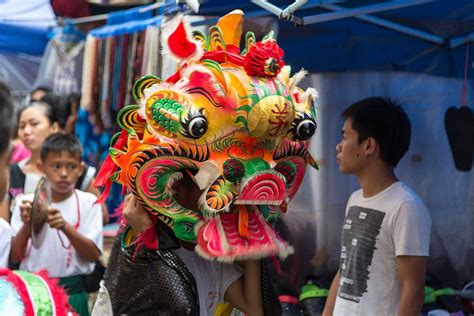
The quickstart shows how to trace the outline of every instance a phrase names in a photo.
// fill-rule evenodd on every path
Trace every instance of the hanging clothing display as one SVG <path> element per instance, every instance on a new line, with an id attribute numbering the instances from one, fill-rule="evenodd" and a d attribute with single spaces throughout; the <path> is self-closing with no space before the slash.
<path id="1" fill-rule="evenodd" d="M 81 81 L 83 66 L 84 40 L 82 35 L 76 31 L 70 31 L 71 26 L 67 26 L 58 30 L 54 36 L 48 43 L 43 56 L 37 78 L 34 87 L 45 87 L 50 89 L 54 94 L 61 95 L 79 94 L 81 91 Z"/>
<path id="2" fill-rule="evenodd" d="M 160 74 L 160 55 L 159 39 L 162 16 L 154 17 L 151 11 L 139 13 L 140 8 L 116 12 L 109 15 L 106 26 L 91 30 L 84 42 L 84 57 L 82 68 L 81 106 L 76 125 L 76 134 L 84 146 L 84 161 L 98 167 L 108 154 L 110 138 L 119 128 L 114 119 L 123 107 L 132 103 L 132 88 L 134 83 L 146 73 Z M 109 210 L 115 211 L 123 201 L 122 189 L 119 185 L 112 187 L 109 198 L 106 202 Z"/>
<path id="3" fill-rule="evenodd" d="M 89 123 L 98 131 L 107 131 L 112 134 L 120 130 L 114 119 L 122 108 L 133 103 L 132 92 L 133 83 L 146 74 L 152 74 L 162 77 L 171 76 L 176 70 L 176 60 L 166 54 L 162 54 L 160 45 L 161 31 L 161 25 L 166 19 L 164 15 L 153 16 L 153 11 L 144 11 L 143 7 L 111 13 L 107 19 L 106 25 L 90 31 L 84 43 L 84 58 L 82 68 L 81 108 L 87 112 Z M 190 18 L 190 22 L 202 22 L 206 18 L 194 16 Z M 196 29 L 204 31 L 208 27 L 204 25 Z"/>
<path id="4" fill-rule="evenodd" d="M 112 13 L 109 17 L 105 26 L 92 30 L 87 37 L 85 47 L 85 55 L 83 67 L 81 108 L 88 112 L 90 123 L 102 131 L 108 131 L 115 132 L 118 128 L 113 119 L 122 107 L 129 104 L 133 83 L 147 71 L 159 74 L 159 27 L 162 19 L 161 15 L 154 18 L 151 11 L 139 13 L 141 8 Z"/>
<path id="5" fill-rule="evenodd" d="M 132 90 L 134 83 L 144 75 L 151 74 L 162 77 L 166 77 L 175 73 L 177 65 L 176 60 L 168 54 L 162 54 L 161 39 L 161 25 L 168 18 L 163 15 L 154 16 L 151 11 L 143 12 L 142 8 L 136 8 L 130 10 L 115 12 L 108 16 L 106 25 L 92 30 L 88 34 L 84 42 L 84 55 L 82 71 L 81 107 L 76 125 L 76 134 L 84 145 L 84 159 L 88 164 L 98 167 L 108 153 L 110 135 L 114 135 L 120 128 L 115 121 L 116 116 L 124 107 L 135 103 Z M 115 210 L 122 198 L 120 189 L 111 191 L 111 197 L 107 201 L 110 210 Z M 190 16 L 189 23 L 200 22 L 200 26 L 195 29 L 203 31 L 207 29 L 204 17 L 196 16 Z"/>

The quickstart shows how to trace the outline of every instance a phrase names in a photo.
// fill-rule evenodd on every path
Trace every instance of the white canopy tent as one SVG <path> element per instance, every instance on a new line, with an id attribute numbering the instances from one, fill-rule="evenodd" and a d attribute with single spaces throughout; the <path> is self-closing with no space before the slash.
<path id="1" fill-rule="evenodd" d="M 31 0 L 27 1 L 15 0 L 0 0 L 0 80 L 5 81 L 12 91 L 14 95 L 20 96 L 29 91 L 36 77 L 42 54 L 47 41 L 48 32 L 56 25 L 55 15 L 48 0 Z"/>

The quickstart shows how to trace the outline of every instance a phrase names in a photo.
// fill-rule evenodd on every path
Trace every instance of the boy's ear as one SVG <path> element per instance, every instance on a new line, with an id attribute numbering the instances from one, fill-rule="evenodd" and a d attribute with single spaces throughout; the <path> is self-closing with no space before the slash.
<path id="1" fill-rule="evenodd" d="M 38 170 L 42 173 L 44 173 L 44 165 L 42 161 L 43 160 L 39 160 L 37 161 L 36 162 L 36 166 Z"/>
<path id="2" fill-rule="evenodd" d="M 366 139 L 365 150 L 365 154 L 368 155 L 374 154 L 376 150 L 378 145 L 374 138 L 373 137 L 369 137 Z"/>
<path id="3" fill-rule="evenodd" d="M 85 172 L 85 164 L 82 160 L 79 166 L 79 172 L 82 177 L 84 170 Z"/>

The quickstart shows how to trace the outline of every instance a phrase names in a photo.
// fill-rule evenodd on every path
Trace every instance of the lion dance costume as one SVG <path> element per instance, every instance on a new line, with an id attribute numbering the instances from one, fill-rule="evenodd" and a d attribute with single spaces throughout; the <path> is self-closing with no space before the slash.
<path id="1" fill-rule="evenodd" d="M 286 257 L 293 250 L 277 233 L 272 226 L 294 196 L 302 182 L 307 164 L 318 167 L 308 152 L 309 142 L 316 129 L 316 116 L 314 107 L 315 89 L 302 90 L 296 86 L 304 75 L 302 71 L 290 78 L 290 67 L 284 65 L 282 52 L 271 33 L 257 43 L 254 33 L 248 32 L 245 36 L 245 48 L 240 49 L 243 19 L 243 11 L 236 10 L 221 18 L 216 25 L 209 28 L 207 35 L 196 31 L 191 34 L 181 20 L 169 27 L 170 32 L 163 31 L 163 45 L 169 53 L 178 60 L 177 72 L 164 81 L 152 75 L 141 78 L 134 84 L 133 95 L 138 104 L 125 107 L 119 112 L 117 120 L 122 130 L 112 141 L 109 156 L 97 178 L 97 184 L 109 187 L 108 178 L 121 184 L 136 196 L 153 218 L 158 219 L 156 233 L 141 236 L 148 248 L 166 249 L 168 237 L 163 237 L 162 230 L 169 231 L 172 239 L 197 242 L 196 251 L 205 259 L 229 262 L 236 260 L 274 256 Z M 173 184 L 181 179 L 184 172 L 191 174 L 203 193 L 199 201 L 199 210 L 188 209 L 179 204 L 173 196 Z M 129 229 L 123 233 L 121 246 L 125 249 L 134 242 Z"/>
<path id="2" fill-rule="evenodd" d="M 0 269 L 0 315 L 19 316 L 50 315 L 57 316 L 75 315 L 68 302 L 68 297 L 65 291 L 58 285 L 56 280 L 50 279 L 46 271 L 41 271 L 36 273 L 32 273 L 24 271 L 4 269 Z"/>

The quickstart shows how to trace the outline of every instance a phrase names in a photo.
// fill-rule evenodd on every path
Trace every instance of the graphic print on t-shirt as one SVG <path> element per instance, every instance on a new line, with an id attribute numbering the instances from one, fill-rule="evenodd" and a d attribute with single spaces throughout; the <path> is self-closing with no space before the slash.
<path id="1" fill-rule="evenodd" d="M 376 247 L 375 246 L 385 214 L 384 212 L 357 206 L 351 206 L 348 211 L 343 228 L 342 239 L 342 245 L 340 269 L 341 277 L 338 297 L 358 303 L 363 294 L 367 291 L 367 285 L 370 275 L 370 267 Z"/>

